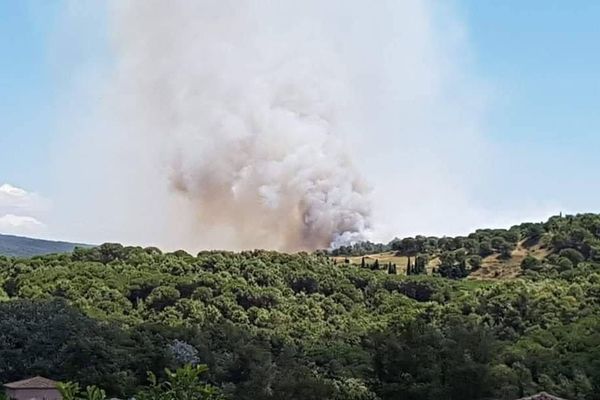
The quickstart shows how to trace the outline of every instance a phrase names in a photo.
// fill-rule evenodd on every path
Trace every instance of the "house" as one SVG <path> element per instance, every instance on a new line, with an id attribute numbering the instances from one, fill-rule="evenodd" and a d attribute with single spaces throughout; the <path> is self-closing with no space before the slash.
<path id="1" fill-rule="evenodd" d="M 553 396 L 545 392 L 542 392 L 532 396 L 519 399 L 517 400 L 566 400 L 555 396 Z"/>
<path id="2" fill-rule="evenodd" d="M 5 384 L 4 386 L 7 399 L 16 400 L 62 400 L 62 396 L 57 388 L 57 382 L 40 376 L 35 377 L 19 381 Z"/>

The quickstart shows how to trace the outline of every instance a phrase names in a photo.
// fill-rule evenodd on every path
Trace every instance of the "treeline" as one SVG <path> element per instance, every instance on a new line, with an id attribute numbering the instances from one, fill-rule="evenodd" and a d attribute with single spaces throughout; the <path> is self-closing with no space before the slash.
<path id="1" fill-rule="evenodd" d="M 529 276 L 534 276 L 533 272 L 554 273 L 568 272 L 583 261 L 600 262 L 600 216 L 596 214 L 578 214 L 580 215 L 554 216 L 544 223 L 526 223 L 514 226 L 509 229 L 481 229 L 467 236 L 447 237 L 443 238 L 419 236 L 393 240 L 387 244 L 377 244 L 369 242 L 362 242 L 325 252 L 332 256 L 359 256 L 389 251 L 393 251 L 402 256 L 413 257 L 416 265 L 434 258 L 439 258 L 440 262 L 433 272 L 443 277 L 457 279 L 467 277 L 470 273 L 479 269 L 484 258 L 495 255 L 502 259 L 509 259 L 519 243 L 526 249 L 536 245 L 545 250 L 549 255 L 541 259 L 531 256 L 526 257 L 522 265 L 523 270 L 527 271 Z M 424 269 L 417 267 L 417 273 L 424 273 Z"/>
<path id="2" fill-rule="evenodd" d="M 546 259 L 523 262 L 523 277 L 506 282 L 485 282 L 426 275 L 404 276 L 338 263 L 325 254 L 287 254 L 265 251 L 232 252 L 164 253 L 155 248 L 126 247 L 110 243 L 91 249 L 78 249 L 74 253 L 21 259 L 0 257 L 0 381 L 7 382 L 35 375 L 101 387 L 108 396 L 129 397 L 147 389 L 147 370 L 155 374 L 158 382 L 170 379 L 164 368 L 174 370 L 185 365 L 208 365 L 202 380 L 226 399 L 337 399 L 342 400 L 513 399 L 544 390 L 569 399 L 598 400 L 600 379 L 600 267 L 597 250 L 600 217 L 592 215 L 556 217 L 541 225 L 538 236 L 528 235 L 526 226 L 505 231 L 505 242 L 539 241 L 550 247 Z M 443 241 L 453 256 L 445 265 L 462 266 L 461 253 L 468 257 L 480 254 L 466 244 L 493 241 L 500 231 L 479 231 L 471 237 Z M 413 255 L 439 256 L 439 240 L 432 250 L 405 243 Z"/>
<path id="3" fill-rule="evenodd" d="M 469 255 L 478 255 L 484 257 L 497 253 L 510 257 L 510 252 L 519 241 L 525 240 L 531 245 L 544 237 L 548 237 L 548 243 L 559 249 L 570 247 L 578 247 L 589 256 L 593 253 L 600 254 L 600 242 L 598 238 L 600 227 L 600 218 L 598 214 L 580 214 L 578 215 L 557 216 L 551 217 L 546 223 L 525 223 L 514 226 L 509 229 L 480 229 L 466 236 L 448 237 L 431 237 L 419 236 L 400 239 L 396 238 L 386 244 L 368 242 L 359 242 L 349 246 L 344 246 L 325 252 L 333 256 L 359 256 L 389 251 L 395 251 L 404 256 L 413 256 L 420 254 L 437 255 L 441 253 L 464 249 Z"/>
<path id="4" fill-rule="evenodd" d="M 332 256 L 359 256 L 390 251 L 396 251 L 399 255 L 410 256 L 421 254 L 435 255 L 443 252 L 454 251 L 460 249 L 465 249 L 471 253 L 486 256 L 496 252 L 507 251 L 517 243 L 521 237 L 529 236 L 530 233 L 528 227 L 532 229 L 543 229 L 543 224 L 525 224 L 521 226 L 516 226 L 508 230 L 504 229 L 484 229 L 476 231 L 468 236 L 446 237 L 429 237 L 423 236 L 409 237 L 401 239 L 395 238 L 387 244 L 369 242 L 371 241 L 359 242 L 352 245 L 344 246 L 324 252 Z"/>

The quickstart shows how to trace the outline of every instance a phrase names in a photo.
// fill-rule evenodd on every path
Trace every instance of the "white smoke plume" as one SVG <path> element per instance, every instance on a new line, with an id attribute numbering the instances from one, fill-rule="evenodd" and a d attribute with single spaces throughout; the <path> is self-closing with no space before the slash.
<path id="1" fill-rule="evenodd" d="M 66 198 L 56 200 L 65 206 L 60 223 L 80 240 L 96 242 L 110 240 L 184 248 L 268 248 L 291 250 L 322 248 L 362 239 L 376 232 L 374 239 L 385 240 L 399 234 L 464 231 L 480 220 L 471 195 L 493 154 L 486 154 L 479 132 L 483 96 L 465 72 L 468 59 L 462 27 L 451 11 L 423 0 L 369 2 L 358 0 L 303 1 L 171 0 L 118 1 L 113 2 L 107 11 L 112 61 L 105 71 L 79 76 L 73 86 L 81 87 L 69 106 L 69 128 L 76 132 L 60 147 L 75 149 L 64 163 L 69 179 L 57 184 Z M 81 13 L 81 3 L 75 2 L 75 13 Z"/>
<path id="2" fill-rule="evenodd" d="M 162 160 L 168 166 L 169 182 L 163 183 L 184 198 L 189 217 L 200 231 L 229 228 L 230 242 L 236 247 L 263 246 L 291 250 L 321 248 L 361 239 L 369 226 L 370 208 L 367 189 L 344 148 L 345 128 L 344 118 L 351 111 L 346 106 L 348 80 L 330 42 L 305 35 L 318 25 L 273 29 L 279 14 L 268 15 L 275 7 L 262 8 L 268 3 L 228 1 L 189 2 L 142 1 L 116 4 L 115 37 L 119 62 L 114 84 L 128 121 L 126 131 L 144 143 L 157 143 L 163 151 Z"/>

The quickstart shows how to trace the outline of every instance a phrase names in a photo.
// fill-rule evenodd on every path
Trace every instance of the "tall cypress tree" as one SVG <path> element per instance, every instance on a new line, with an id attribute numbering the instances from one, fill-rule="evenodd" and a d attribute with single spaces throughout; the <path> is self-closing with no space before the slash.
<path id="1" fill-rule="evenodd" d="M 397 274 L 397 271 L 396 264 L 394 264 L 390 262 L 388 266 L 388 274 L 395 275 Z"/>
<path id="2" fill-rule="evenodd" d="M 379 262 L 377 258 L 372 266 L 372 269 L 375 270 L 379 270 Z"/>
<path id="3" fill-rule="evenodd" d="M 427 255 L 420 254 L 415 257 L 415 264 L 413 270 L 414 274 L 422 274 L 426 273 L 426 266 L 428 262 L 428 258 Z"/>

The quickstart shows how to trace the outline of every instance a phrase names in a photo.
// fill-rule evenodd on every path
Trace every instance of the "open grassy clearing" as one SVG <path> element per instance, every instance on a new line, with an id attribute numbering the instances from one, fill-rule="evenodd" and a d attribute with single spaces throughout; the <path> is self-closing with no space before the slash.
<path id="1" fill-rule="evenodd" d="M 467 279 L 483 280 L 498 279 L 513 279 L 519 276 L 521 271 L 521 262 L 526 256 L 530 255 L 541 260 L 550 254 L 550 251 L 539 244 L 529 245 L 521 240 L 512 254 L 510 259 L 504 259 L 498 254 L 494 254 L 483 259 L 482 266 L 479 270 L 472 272 Z"/>
<path id="2" fill-rule="evenodd" d="M 367 265 L 372 265 L 377 259 L 381 268 L 390 263 L 396 264 L 398 274 L 406 275 L 406 269 L 408 262 L 408 257 L 396 255 L 396 251 L 390 251 L 381 253 L 371 254 L 363 256 L 340 256 L 332 257 L 336 263 L 345 263 L 347 259 L 349 263 L 353 265 L 361 265 L 363 257 Z M 431 273 L 432 268 L 439 266 L 440 262 L 439 258 L 436 257 L 429 260 L 427 267 L 428 273 Z M 410 257 L 413 265 L 415 261 L 415 257 Z"/>
<path id="3" fill-rule="evenodd" d="M 533 256 L 541 260 L 551 253 L 547 248 L 542 247 L 539 243 L 531 244 L 521 241 L 513 252 L 511 258 L 507 259 L 503 259 L 499 254 L 494 254 L 484 258 L 480 269 L 471 273 L 468 278 L 474 280 L 492 280 L 513 279 L 519 276 L 521 270 L 520 266 L 523 259 L 528 255 Z M 382 269 L 390 262 L 397 265 L 398 274 L 405 275 L 408 261 L 408 257 L 397 255 L 395 251 L 385 252 L 360 256 L 337 256 L 332 258 L 338 264 L 348 263 L 354 265 L 361 265 L 363 257 L 367 265 L 372 265 L 377 259 Z M 436 268 L 440 265 L 440 261 L 439 257 L 434 257 L 429 260 L 427 267 L 427 272 L 431 273 L 432 269 Z M 415 258 L 411 257 L 413 264 Z"/>

